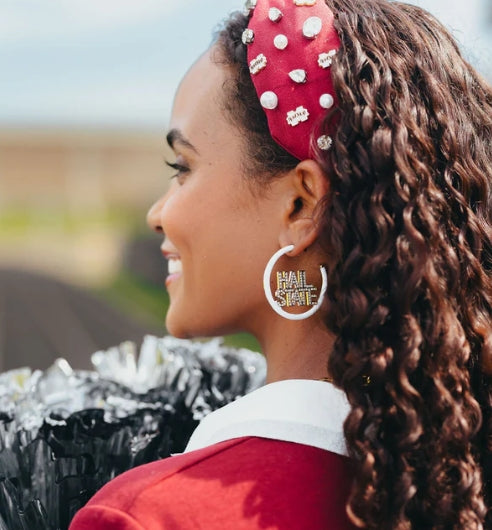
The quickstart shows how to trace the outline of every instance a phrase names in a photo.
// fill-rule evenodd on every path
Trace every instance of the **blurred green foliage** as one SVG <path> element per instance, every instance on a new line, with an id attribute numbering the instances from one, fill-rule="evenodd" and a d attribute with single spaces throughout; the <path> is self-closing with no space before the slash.
<path id="1" fill-rule="evenodd" d="M 140 211 L 136 212 L 129 209 L 113 208 L 102 211 L 98 210 L 90 211 L 85 210 L 73 211 L 66 208 L 56 208 L 44 206 L 32 207 L 5 206 L 0 209 L 0 236 L 15 236 L 27 232 L 46 230 L 56 234 L 70 234 L 90 231 L 93 225 L 102 226 L 107 229 L 116 228 L 128 234 L 145 229 L 145 217 Z"/>

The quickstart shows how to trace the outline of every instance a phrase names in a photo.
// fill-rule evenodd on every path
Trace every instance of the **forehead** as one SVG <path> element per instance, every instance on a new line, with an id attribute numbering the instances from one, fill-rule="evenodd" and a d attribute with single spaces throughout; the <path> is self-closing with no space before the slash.
<path id="1" fill-rule="evenodd" d="M 170 128 L 180 130 L 194 143 L 205 137 L 209 138 L 212 132 L 218 132 L 224 128 L 232 127 L 225 119 L 222 104 L 223 92 L 222 88 L 227 79 L 227 70 L 216 63 L 213 58 L 213 48 L 200 57 L 187 73 L 180 84 L 175 97 L 172 114 Z"/>

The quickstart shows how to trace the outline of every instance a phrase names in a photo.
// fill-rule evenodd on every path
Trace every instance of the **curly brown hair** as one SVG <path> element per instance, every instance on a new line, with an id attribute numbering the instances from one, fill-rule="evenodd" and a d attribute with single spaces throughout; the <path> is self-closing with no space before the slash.
<path id="1" fill-rule="evenodd" d="M 354 524 L 369 529 L 479 529 L 492 526 L 492 338 L 492 89 L 462 57 L 451 35 L 429 13 L 415 6 L 383 0 L 325 0 L 335 14 L 335 26 L 343 43 L 331 69 L 339 104 L 339 127 L 330 153 L 317 153 L 330 184 L 330 193 L 322 207 L 320 239 L 326 251 L 329 273 L 329 312 L 327 325 L 337 336 L 334 350 L 327 352 L 330 373 L 348 396 L 352 409 L 345 423 L 346 440 L 357 470 L 347 508 Z M 252 85 L 241 35 L 249 20 L 239 13 L 230 18 L 217 38 L 224 60 L 234 73 L 225 89 L 227 114 L 245 131 L 250 149 L 245 161 L 247 173 L 262 182 L 295 166 L 298 161 L 272 141 L 265 116 Z"/>

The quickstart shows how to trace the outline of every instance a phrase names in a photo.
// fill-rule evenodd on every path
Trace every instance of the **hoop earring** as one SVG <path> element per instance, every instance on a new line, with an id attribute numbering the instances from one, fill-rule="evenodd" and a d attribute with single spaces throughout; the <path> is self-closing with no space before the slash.
<path id="1" fill-rule="evenodd" d="M 277 273 L 277 287 L 276 295 L 279 300 L 275 300 L 272 294 L 270 286 L 270 278 L 273 268 L 280 257 L 295 249 L 294 245 L 289 245 L 276 252 L 268 262 L 263 275 L 263 285 L 266 298 L 273 310 L 279 315 L 289 320 L 296 321 L 307 319 L 316 313 L 319 309 L 323 301 L 327 288 L 327 274 L 324 266 L 320 265 L 320 270 L 322 278 L 322 284 L 319 296 L 313 293 L 318 290 L 313 286 L 305 284 L 305 271 L 295 271 Z M 312 305 L 311 309 L 303 313 L 295 314 L 291 314 L 282 309 L 282 305 L 292 306 L 293 305 Z M 302 303 L 289 303 L 288 299 L 292 293 L 297 301 L 301 300 L 300 293 L 302 293 Z M 280 289 L 290 283 L 294 286 L 288 290 Z"/>

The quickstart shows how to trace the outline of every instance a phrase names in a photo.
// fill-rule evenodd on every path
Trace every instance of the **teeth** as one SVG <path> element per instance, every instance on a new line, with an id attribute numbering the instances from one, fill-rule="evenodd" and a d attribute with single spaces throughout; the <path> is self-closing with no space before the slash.
<path id="1" fill-rule="evenodd" d="M 174 274 L 183 272 L 182 271 L 182 264 L 180 259 L 173 258 L 168 260 L 168 270 L 169 274 Z"/>

